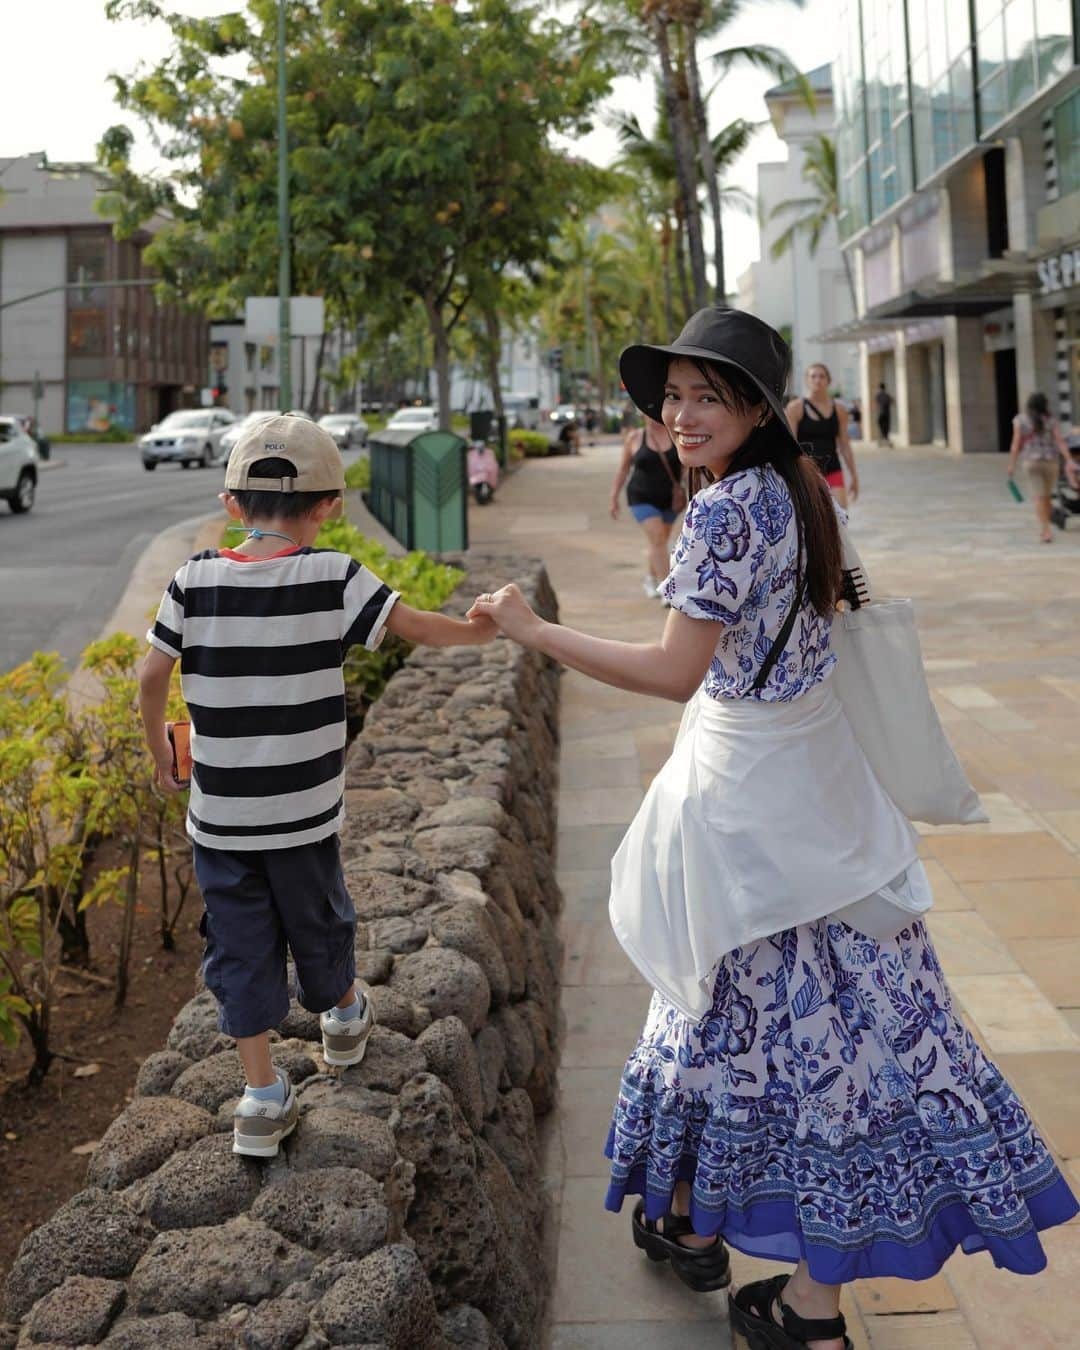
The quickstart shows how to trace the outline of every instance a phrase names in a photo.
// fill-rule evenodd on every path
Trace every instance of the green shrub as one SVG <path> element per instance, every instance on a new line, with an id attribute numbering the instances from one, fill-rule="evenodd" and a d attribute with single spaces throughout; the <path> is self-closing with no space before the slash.
<path id="1" fill-rule="evenodd" d="M 348 488 L 365 491 L 370 488 L 371 474 L 371 466 L 369 457 L 365 456 L 354 461 L 345 471 L 345 481 Z"/>
<path id="2" fill-rule="evenodd" d="M 86 431 L 71 433 L 61 433 L 50 436 L 50 440 L 54 443 L 66 444 L 71 443 L 86 443 L 90 444 L 129 443 L 134 440 L 134 433 L 127 429 L 116 425 L 110 425 L 106 431 Z"/>
<path id="3" fill-rule="evenodd" d="M 544 433 L 536 431 L 516 430 L 509 434 L 510 447 L 526 457 L 545 457 L 549 452 L 549 439 Z"/>

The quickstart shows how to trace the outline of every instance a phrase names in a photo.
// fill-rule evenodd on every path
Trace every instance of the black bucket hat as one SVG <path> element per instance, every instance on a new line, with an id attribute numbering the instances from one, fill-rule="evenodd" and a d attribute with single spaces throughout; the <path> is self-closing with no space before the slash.
<path id="1" fill-rule="evenodd" d="M 634 345 L 624 350 L 619 361 L 621 379 L 633 403 L 649 417 L 660 421 L 667 370 L 672 358 L 700 359 L 729 366 L 745 375 L 757 387 L 775 415 L 776 430 L 794 453 L 801 453 L 787 421 L 784 398 L 791 367 L 791 349 L 777 331 L 754 315 L 729 307 L 717 306 L 700 309 L 689 319 L 676 340 L 668 346 Z"/>

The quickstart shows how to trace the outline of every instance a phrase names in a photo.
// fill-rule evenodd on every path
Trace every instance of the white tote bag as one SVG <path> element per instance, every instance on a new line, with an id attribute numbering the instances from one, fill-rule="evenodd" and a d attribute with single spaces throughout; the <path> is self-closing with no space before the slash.
<path id="1" fill-rule="evenodd" d="M 832 624 L 831 645 L 838 658 L 832 681 L 856 738 L 879 782 L 903 813 L 910 819 L 936 825 L 982 823 L 989 818 L 948 742 L 929 694 L 914 616 L 913 602 L 909 599 L 871 600 L 857 608 L 836 611 Z M 843 527 L 844 569 L 856 568 L 866 575 Z"/>

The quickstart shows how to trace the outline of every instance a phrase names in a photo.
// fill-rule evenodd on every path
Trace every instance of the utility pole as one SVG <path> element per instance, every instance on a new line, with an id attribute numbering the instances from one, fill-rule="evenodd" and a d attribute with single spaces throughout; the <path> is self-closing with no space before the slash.
<path id="1" fill-rule="evenodd" d="M 288 412 L 292 405 L 290 346 L 290 307 L 291 285 L 290 252 L 290 227 L 286 98 L 286 0 L 278 0 L 277 29 L 278 69 L 278 167 L 279 299 L 279 404 L 282 412 Z"/>

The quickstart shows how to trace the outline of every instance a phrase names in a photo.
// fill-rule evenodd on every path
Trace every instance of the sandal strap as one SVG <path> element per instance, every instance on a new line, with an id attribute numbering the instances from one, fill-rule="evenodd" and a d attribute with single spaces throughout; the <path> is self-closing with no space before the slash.
<path id="1" fill-rule="evenodd" d="M 806 1343 L 813 1340 L 844 1339 L 846 1335 L 846 1321 L 842 1314 L 830 1319 L 805 1319 L 793 1311 L 783 1300 L 779 1291 L 775 1296 L 781 1312 L 784 1331 L 795 1340 Z"/>

